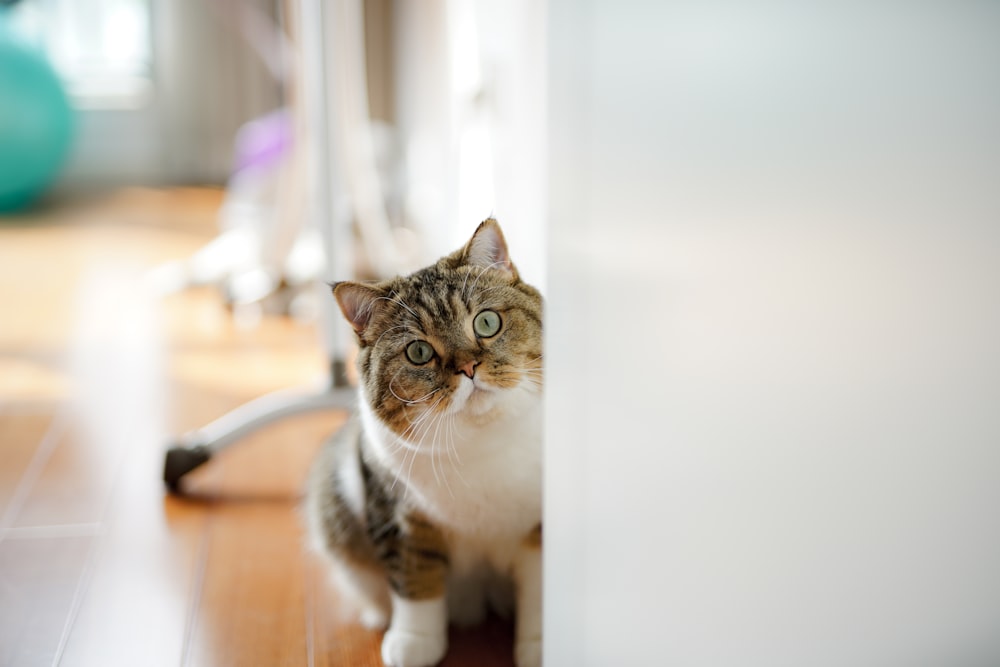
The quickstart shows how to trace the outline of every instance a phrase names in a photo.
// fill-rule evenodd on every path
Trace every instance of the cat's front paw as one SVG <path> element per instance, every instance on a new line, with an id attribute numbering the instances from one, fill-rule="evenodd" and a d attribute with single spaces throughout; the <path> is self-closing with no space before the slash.
<path id="1" fill-rule="evenodd" d="M 539 638 L 534 639 L 518 641 L 515 647 L 515 663 L 517 667 L 541 667 L 542 663 L 542 640 Z"/>
<path id="2" fill-rule="evenodd" d="M 419 634 L 398 630 L 390 629 L 383 638 L 381 649 L 383 663 L 388 667 L 430 667 L 437 664 L 443 657 L 447 649 L 447 634 Z"/>

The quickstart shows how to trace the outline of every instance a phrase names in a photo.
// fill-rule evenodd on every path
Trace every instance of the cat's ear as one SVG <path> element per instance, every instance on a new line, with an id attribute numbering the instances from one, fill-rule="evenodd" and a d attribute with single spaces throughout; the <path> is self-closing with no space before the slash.
<path id="1" fill-rule="evenodd" d="M 332 284 L 332 291 L 345 317 L 349 321 L 356 332 L 361 335 L 369 324 L 378 302 L 384 295 L 377 288 L 359 283 L 345 281 Z"/>
<path id="2" fill-rule="evenodd" d="M 506 273 L 512 278 L 517 279 L 517 271 L 510 258 L 506 242 L 498 222 L 493 217 L 482 222 L 463 251 L 463 257 L 466 264 L 483 268 L 497 269 Z"/>

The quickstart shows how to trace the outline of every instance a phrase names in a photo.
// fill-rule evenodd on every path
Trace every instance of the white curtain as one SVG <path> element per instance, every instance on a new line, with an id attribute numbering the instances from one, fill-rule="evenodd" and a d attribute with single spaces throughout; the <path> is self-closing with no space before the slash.
<path id="1" fill-rule="evenodd" d="M 546 3 L 517 0 L 501 3 L 472 0 L 436 0 L 418 3 L 396 2 L 396 122 L 404 144 L 405 213 L 425 238 L 423 263 L 457 247 L 467 239 L 478 222 L 492 214 L 499 219 L 523 276 L 540 287 L 545 283 L 546 67 Z"/>

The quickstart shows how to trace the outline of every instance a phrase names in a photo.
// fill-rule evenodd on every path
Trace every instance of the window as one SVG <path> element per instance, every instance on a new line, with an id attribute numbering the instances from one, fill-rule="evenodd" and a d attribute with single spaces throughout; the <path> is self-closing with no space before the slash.
<path id="1" fill-rule="evenodd" d="M 14 6 L 12 20 L 17 31 L 43 46 L 63 78 L 75 106 L 82 108 L 140 108 L 148 103 L 152 89 L 152 55 L 150 21 L 150 0 L 28 0 Z"/>

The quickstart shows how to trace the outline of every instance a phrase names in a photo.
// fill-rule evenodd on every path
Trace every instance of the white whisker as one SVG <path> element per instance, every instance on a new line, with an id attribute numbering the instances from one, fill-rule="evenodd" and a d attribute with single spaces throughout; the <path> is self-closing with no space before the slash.
<path id="1" fill-rule="evenodd" d="M 448 454 L 452 467 L 459 479 L 466 488 L 471 488 L 465 477 L 462 473 L 460 467 L 462 462 L 455 442 L 457 437 L 454 415 L 449 416 L 448 445 Z"/>
<path id="2" fill-rule="evenodd" d="M 403 450 L 403 456 L 390 489 L 394 489 L 404 468 L 408 469 L 404 481 L 404 487 L 408 486 L 412 473 L 412 469 L 418 454 L 427 454 L 423 449 L 423 444 L 430 427 L 422 428 L 430 418 L 434 424 L 435 410 L 445 397 L 441 395 L 436 401 L 426 408 L 422 414 L 407 427 L 400 435 L 395 437 L 393 444 L 396 453 Z M 418 435 L 419 439 L 416 444 L 410 442 L 411 435 Z M 409 465 L 406 464 L 409 458 Z"/>
<path id="3" fill-rule="evenodd" d="M 466 271 L 465 279 L 464 279 L 462 287 L 460 289 L 460 293 L 463 299 L 467 300 L 468 298 L 465 291 L 466 286 L 468 282 L 469 274 L 470 276 L 473 270 L 470 269 Z"/>
<path id="4" fill-rule="evenodd" d="M 406 310 L 415 317 L 419 323 L 420 317 L 413 308 L 406 304 L 398 293 L 394 291 L 387 297 L 380 297 L 376 300 L 385 300 L 400 306 Z"/>
<path id="5" fill-rule="evenodd" d="M 400 324 L 389 328 L 384 331 L 375 342 L 373 346 L 377 346 L 381 341 L 384 336 L 391 332 L 395 330 L 402 329 L 408 329 L 409 325 L 404 324 Z"/>
<path id="6" fill-rule="evenodd" d="M 473 284 L 469 289 L 468 294 L 464 296 L 467 300 L 473 292 L 474 293 L 479 281 L 486 272 L 494 267 L 506 263 L 502 261 L 498 261 L 486 266 L 482 267 Z"/>
<path id="7" fill-rule="evenodd" d="M 440 440 L 439 437 L 441 423 L 446 420 L 448 416 L 446 413 L 442 413 L 437 420 L 437 423 L 432 441 L 432 453 L 431 457 L 432 463 L 432 467 L 436 472 L 435 459 Z M 454 494 L 448 480 L 448 476 L 445 472 L 443 458 L 441 464 L 441 477 L 448 492 L 450 497 L 454 498 Z M 435 478 L 437 482 L 437 476 Z"/>

